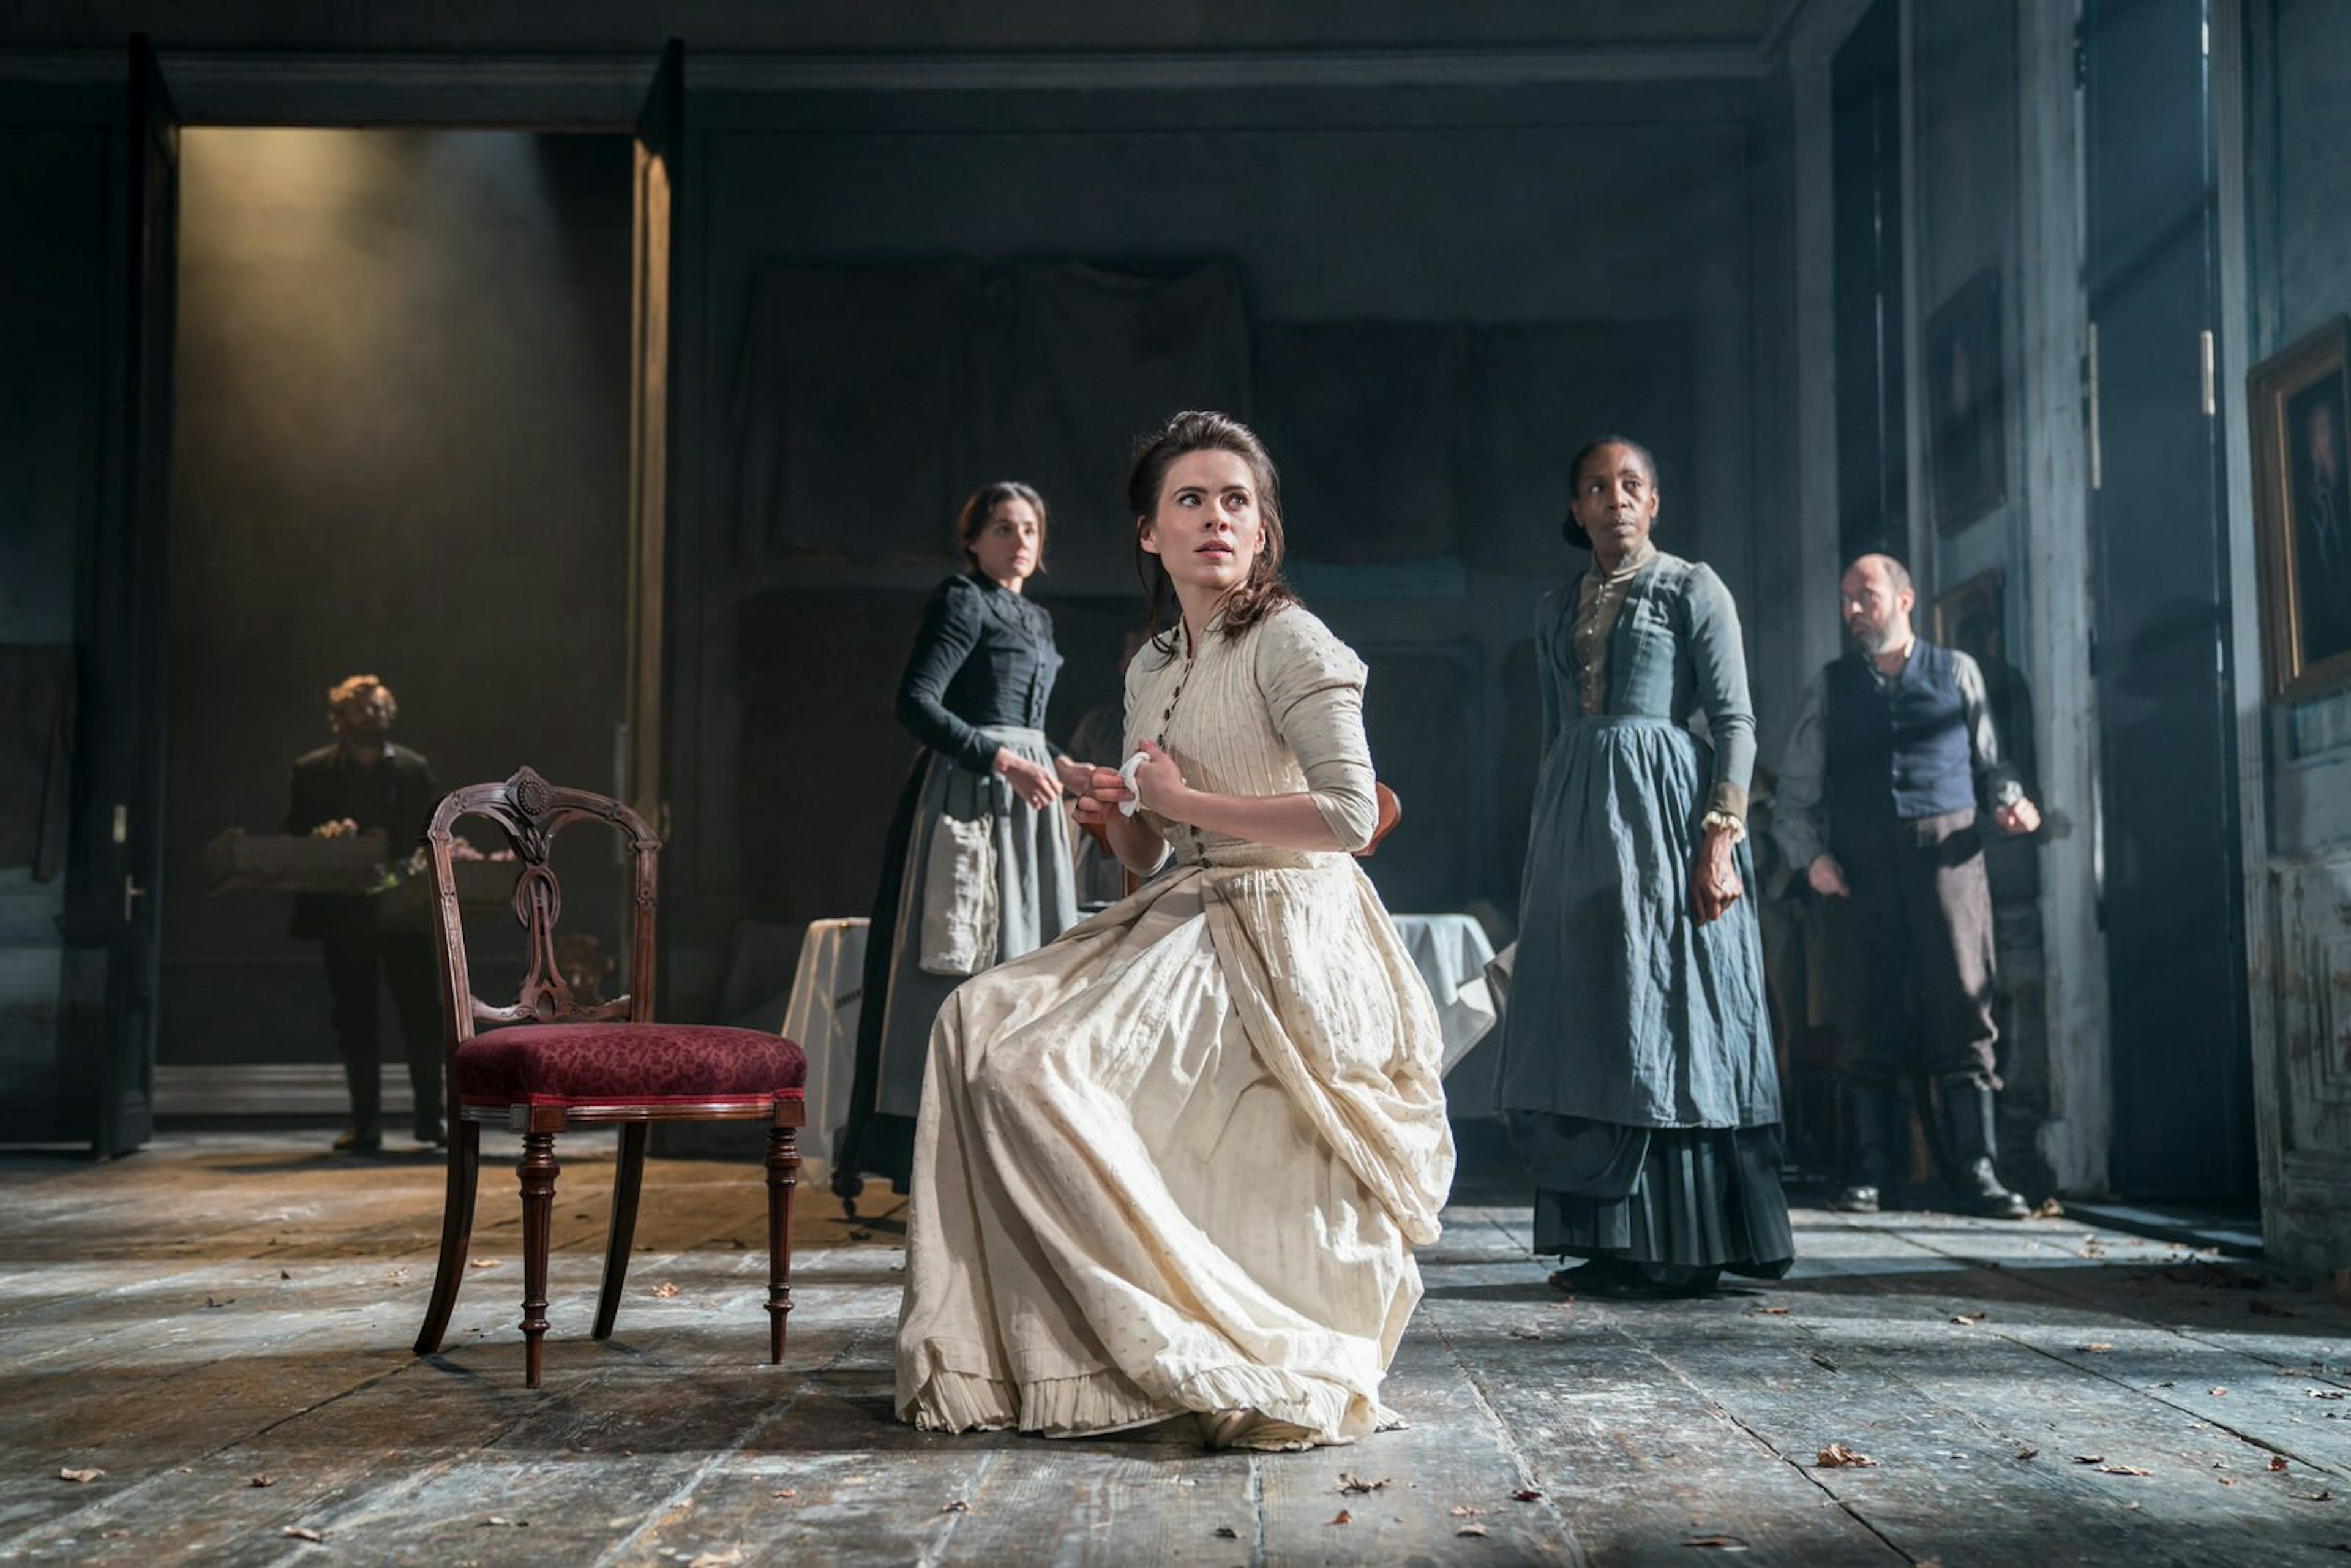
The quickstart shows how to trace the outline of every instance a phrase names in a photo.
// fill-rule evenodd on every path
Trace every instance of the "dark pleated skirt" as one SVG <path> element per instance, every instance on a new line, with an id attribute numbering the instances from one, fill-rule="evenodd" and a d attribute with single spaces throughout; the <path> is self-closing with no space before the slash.
<path id="1" fill-rule="evenodd" d="M 1520 1111 L 1507 1113 L 1512 1141 L 1537 1184 L 1533 1249 L 1537 1253 L 1591 1258 L 1606 1257 L 1677 1269 L 1717 1269 L 1757 1278 L 1780 1279 L 1792 1265 L 1794 1246 L 1782 1180 L 1782 1128 L 1775 1123 L 1739 1128 L 1656 1128 L 1629 1126 L 1552 1113 Z"/>

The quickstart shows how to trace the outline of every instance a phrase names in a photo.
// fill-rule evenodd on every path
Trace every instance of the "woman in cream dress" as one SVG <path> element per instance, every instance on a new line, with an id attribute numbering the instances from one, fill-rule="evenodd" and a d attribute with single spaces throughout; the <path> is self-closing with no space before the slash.
<path id="1" fill-rule="evenodd" d="M 937 1018 L 916 1132 L 907 1281 L 898 1340 L 896 1410 L 927 1429 L 1013 1428 L 1055 1436 L 1108 1432 L 1195 1415 L 1210 1444 L 1284 1449 L 1353 1440 L 1391 1423 L 1378 1389 L 1422 1288 L 1410 1248 L 1434 1241 L 1454 1159 L 1439 1081 L 1440 1037 L 1433 1006 L 1374 890 L 1352 857 L 1374 828 L 1374 779 L 1360 715 L 1365 667 L 1282 585 L 1277 478 L 1256 436 L 1224 415 L 1183 413 L 1144 448 L 1129 486 L 1139 554 L 1157 560 L 1183 613 L 1128 669 L 1125 739 L 1142 756 L 1131 796 L 1112 769 L 1097 769 L 1078 800 L 1081 820 L 1103 823 L 1122 862 L 1149 878 L 1139 892 L 1050 945 L 961 986 Z"/>

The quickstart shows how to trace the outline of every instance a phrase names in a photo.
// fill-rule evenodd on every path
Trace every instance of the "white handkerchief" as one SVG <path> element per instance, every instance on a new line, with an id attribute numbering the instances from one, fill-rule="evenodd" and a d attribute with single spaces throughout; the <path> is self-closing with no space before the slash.
<path id="1" fill-rule="evenodd" d="M 1133 817 L 1139 809 L 1139 800 L 1134 798 L 1136 788 L 1136 776 L 1139 769 L 1148 759 L 1148 754 L 1139 751 L 1124 761 L 1118 773 L 1122 785 L 1128 791 L 1129 799 L 1119 802 L 1118 808 L 1123 816 Z"/>

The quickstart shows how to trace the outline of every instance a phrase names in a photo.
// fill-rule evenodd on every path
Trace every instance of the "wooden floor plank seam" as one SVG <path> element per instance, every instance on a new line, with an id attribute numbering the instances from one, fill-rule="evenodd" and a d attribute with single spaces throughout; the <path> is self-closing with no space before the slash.
<path id="1" fill-rule="evenodd" d="M 728 1445 L 705 1458 L 672 1493 L 668 1500 L 595 1560 L 594 1568 L 609 1568 L 653 1529 L 671 1508 L 685 1503 L 706 1479 L 728 1460 L 743 1452 L 755 1438 L 776 1422 L 787 1417 L 820 1375 L 837 1370 L 852 1357 L 860 1343 L 871 1330 L 870 1326 L 852 1329 L 834 1354 L 818 1369 L 793 1376 L 789 1393 L 772 1404 Z"/>
<path id="2" fill-rule="evenodd" d="M 1750 1441 L 1816 1490 L 1881 1542 L 1896 1557 L 1907 1563 L 1917 1563 L 1837 1491 L 1823 1481 L 1818 1469 L 1790 1455 L 1686 1373 L 1655 1347 L 1633 1336 L 1621 1323 L 1610 1322 L 1604 1325 L 1624 1344 L 1657 1364 L 1667 1375 L 1717 1412 L 1726 1423 L 1746 1436 Z"/>
<path id="3" fill-rule="evenodd" d="M 1541 1491 L 1541 1504 L 1554 1524 L 1568 1552 L 1570 1563 L 1584 1568 L 1591 1561 L 1569 1517 L 1541 1483 L 1542 1479 L 1479 1375 L 1473 1371 L 1444 1324 L 1432 1321 L 1429 1325 L 1483 1414 L 1502 1436 L 1505 1450 L 1510 1456 L 1519 1490 Z"/>

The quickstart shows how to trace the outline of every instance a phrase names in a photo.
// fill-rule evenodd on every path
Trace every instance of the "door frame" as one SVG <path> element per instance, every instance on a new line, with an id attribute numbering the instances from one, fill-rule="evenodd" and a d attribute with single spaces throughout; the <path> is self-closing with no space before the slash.
<path id="1" fill-rule="evenodd" d="M 2233 413 L 2224 421 L 2221 499 L 2227 519 L 2232 659 L 2241 677 L 2234 683 L 2238 798 L 2244 908 L 2247 1032 L 2252 1051 L 2257 1163 L 2264 1246 L 2270 1256 L 2298 1262 L 2289 1240 L 2286 1122 L 2280 1104 L 2283 1050 L 2275 976 L 2281 957 L 2276 918 L 2279 874 L 2291 865 L 2272 850 L 2269 759 L 2272 714 L 2266 681 L 2244 676 L 2264 670 L 2267 653 L 2261 620 L 2261 581 L 2254 522 L 2257 517 L 2249 420 Z M 2252 146 L 2246 128 L 2250 64 L 2246 53 L 2246 0 L 2211 0 L 2209 26 L 2210 89 L 2215 118 L 2220 388 L 2232 392 L 2248 385 L 2259 321 L 2250 246 Z M 2223 402 L 2224 410 L 2244 407 L 2238 399 Z"/>
<path id="2" fill-rule="evenodd" d="M 2100 917 L 2095 810 L 2104 776 L 2095 679 L 2088 655 L 2095 617 L 2092 597 L 2091 478 L 2086 401 L 2087 305 L 2084 283 L 2082 107 L 2076 70 L 2076 6 L 2069 5 L 2026 5 L 2020 9 L 2020 313 L 2025 350 L 2022 361 L 2022 492 L 2038 546 L 2023 565 L 2024 604 L 2035 665 L 2042 783 L 2046 799 L 2068 803 L 2074 831 L 2042 844 L 2045 1019 L 2050 1043 L 2050 1119 L 2042 1125 L 2042 1148 L 2060 1192 L 2101 1193 L 2108 1186 L 2114 1110 L 2107 956 Z"/>
<path id="3" fill-rule="evenodd" d="M 640 139 L 632 202 L 643 195 L 643 130 L 649 89 L 669 90 L 674 162 L 685 158 L 683 47 L 674 40 L 649 55 L 564 57 L 248 55 L 149 50 L 147 57 L 168 82 L 175 128 L 496 130 L 619 135 Z M 629 681 L 622 714 L 635 731 L 615 748 L 614 795 L 627 799 L 660 786 L 668 741 L 666 690 L 671 664 L 667 605 L 638 603 L 673 581 L 680 473 L 674 455 L 695 423 L 682 378 L 680 295 L 698 282 L 671 246 L 667 258 L 672 282 L 664 357 L 668 406 L 663 456 L 649 476 L 634 450 L 629 476 Z M 89 947 L 99 905 L 120 895 L 123 851 L 106 820 L 77 826 L 69 877 L 89 881 L 71 914 L 63 985 L 113 1015 L 127 987 L 98 972 L 106 954 Z M 0 81 L 69 95 L 126 91 L 121 52 L 0 56 Z M 60 1050 L 86 1054 L 110 1039 L 111 1019 L 76 1005 L 60 1020 Z M 161 864 L 144 878 L 149 916 L 156 927 L 145 984 L 151 1029 L 159 1006 Z M 120 1110 L 109 1101 L 92 1118 L 91 1138 L 102 1158 L 119 1143 Z M 141 741 L 155 746 L 158 831 L 166 716 L 159 696 Z M 682 231 L 677 206 L 694 200 L 693 177 L 669 171 L 673 235 Z M 152 1123 L 155 1061 L 151 1037 L 142 1105 Z M 114 301 L 118 332 L 136 326 L 135 300 Z M 120 1073 L 96 1062 L 94 1087 L 113 1095 Z M 630 340 L 636 359 L 647 312 L 637 299 Z M 640 367 L 632 364 L 632 434 L 639 424 Z M 112 507 L 136 506 L 140 478 L 124 474 L 132 494 Z M 640 499 L 649 479 L 653 491 L 650 529 Z M 111 359 L 135 371 L 128 344 Z M 109 394 L 120 407 L 128 392 L 119 385 Z M 642 639 L 658 640 L 649 654 L 638 648 Z"/>

